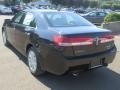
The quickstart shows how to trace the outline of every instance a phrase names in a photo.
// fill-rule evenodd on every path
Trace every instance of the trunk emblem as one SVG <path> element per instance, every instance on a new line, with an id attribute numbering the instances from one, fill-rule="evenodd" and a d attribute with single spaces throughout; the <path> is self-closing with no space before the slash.
<path id="1" fill-rule="evenodd" d="M 100 38 L 98 37 L 96 37 L 95 40 L 97 46 L 98 46 L 100 42 Z"/>

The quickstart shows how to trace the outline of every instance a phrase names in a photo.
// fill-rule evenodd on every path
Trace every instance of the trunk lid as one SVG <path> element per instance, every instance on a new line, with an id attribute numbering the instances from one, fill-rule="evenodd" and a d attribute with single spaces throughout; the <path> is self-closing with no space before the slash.
<path id="1" fill-rule="evenodd" d="M 67 56 L 79 56 L 90 55 L 103 52 L 108 50 L 112 48 L 114 45 L 114 41 L 104 42 L 102 44 L 101 40 L 102 42 L 101 37 L 104 41 L 104 38 L 103 37 L 111 34 L 111 31 L 103 29 L 98 28 L 94 26 L 92 27 L 93 26 L 88 27 L 90 26 L 84 26 L 80 27 L 70 27 L 60 28 L 56 28 L 56 31 L 59 32 L 60 35 L 64 37 L 71 38 L 75 38 L 76 40 L 76 37 L 89 37 L 93 39 L 93 44 L 89 45 L 77 45 L 71 44 L 74 46 L 65 46 L 65 48 L 63 52 L 64 55 Z M 69 52 L 70 49 L 72 49 L 72 52 Z"/>

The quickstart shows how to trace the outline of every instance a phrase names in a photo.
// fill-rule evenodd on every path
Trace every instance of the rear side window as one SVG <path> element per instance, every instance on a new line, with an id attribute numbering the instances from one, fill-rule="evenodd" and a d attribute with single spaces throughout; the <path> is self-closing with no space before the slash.
<path id="1" fill-rule="evenodd" d="M 22 24 L 27 26 L 36 27 L 36 25 L 33 14 L 31 13 L 27 13 L 24 18 Z"/>
<path id="2" fill-rule="evenodd" d="M 35 19 L 31 21 L 30 26 L 32 27 L 36 27 Z"/>
<path id="3" fill-rule="evenodd" d="M 15 23 L 20 23 L 21 20 L 24 14 L 23 13 L 19 13 L 17 14 L 16 14 L 14 18 L 11 20 Z"/>

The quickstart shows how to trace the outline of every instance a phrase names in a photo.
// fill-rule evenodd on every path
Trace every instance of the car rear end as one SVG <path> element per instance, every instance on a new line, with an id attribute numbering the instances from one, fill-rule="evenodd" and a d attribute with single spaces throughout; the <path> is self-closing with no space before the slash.
<path id="1" fill-rule="evenodd" d="M 53 36 L 53 41 L 51 45 L 50 43 L 50 47 L 46 48 L 47 52 L 45 54 L 45 58 L 44 56 L 45 62 L 45 64 L 46 70 L 52 73 L 59 75 L 63 74 L 66 72 L 71 71 L 86 70 L 97 68 L 104 66 L 106 66 L 111 63 L 112 63 L 115 57 L 116 53 L 116 47 L 114 43 L 114 37 L 110 31 L 105 31 L 101 32 L 88 33 L 66 34 L 58 34 Z"/>
<path id="2" fill-rule="evenodd" d="M 89 24 L 83 23 L 82 25 L 74 26 L 69 27 L 67 23 L 66 25 L 68 26 L 64 26 L 65 24 L 61 23 L 61 22 L 57 24 L 55 22 L 55 25 L 63 25 L 61 26 L 54 26 L 50 29 L 53 29 L 49 32 L 53 32 L 55 33 L 51 35 L 51 41 L 50 46 L 45 46 L 44 44 L 44 50 L 40 50 L 42 51 L 40 52 L 48 50 L 43 54 L 45 60 L 44 62 L 46 70 L 55 74 L 60 75 L 70 70 L 74 71 L 83 69 L 92 69 L 104 66 L 106 66 L 111 63 L 112 63 L 116 54 L 116 47 L 114 43 L 114 36 L 111 31 L 103 29 L 98 28 L 95 26 L 90 24 L 86 21 L 84 22 L 86 22 Z M 52 17 L 54 15 L 53 13 Z M 85 21 L 83 20 L 82 20 L 83 22 Z M 61 17 L 63 16 L 58 16 Z M 76 15 L 75 18 L 77 17 Z M 81 17 L 80 20 L 82 19 Z M 61 21 L 60 18 L 59 20 Z M 80 21 L 79 23 L 81 23 Z"/>

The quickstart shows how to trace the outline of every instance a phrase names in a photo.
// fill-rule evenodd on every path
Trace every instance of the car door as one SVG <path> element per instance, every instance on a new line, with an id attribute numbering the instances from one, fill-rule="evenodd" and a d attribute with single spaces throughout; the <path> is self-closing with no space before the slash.
<path id="1" fill-rule="evenodd" d="M 105 15 L 107 15 L 103 12 L 97 12 L 97 23 L 99 24 L 103 23 Z"/>
<path id="2" fill-rule="evenodd" d="M 22 15 L 23 14 L 19 13 L 17 14 L 13 17 L 13 18 L 10 23 L 7 24 L 7 29 L 6 27 L 7 31 L 8 40 L 14 47 L 15 43 L 15 32 L 16 24 L 19 23 L 22 17 Z"/>
<path id="3" fill-rule="evenodd" d="M 93 23 L 95 24 L 97 20 L 96 13 L 97 12 L 92 12 L 87 15 L 87 20 L 88 20 Z"/>
<path id="4" fill-rule="evenodd" d="M 21 20 L 19 24 L 16 25 L 15 36 L 15 44 L 18 50 L 19 51 L 24 54 L 26 49 L 26 45 L 29 39 L 29 35 L 30 35 L 28 28 L 29 29 L 33 28 L 32 29 L 36 26 L 33 26 L 32 24 L 34 20 L 33 14 L 31 13 L 24 13 L 24 15 Z"/>

